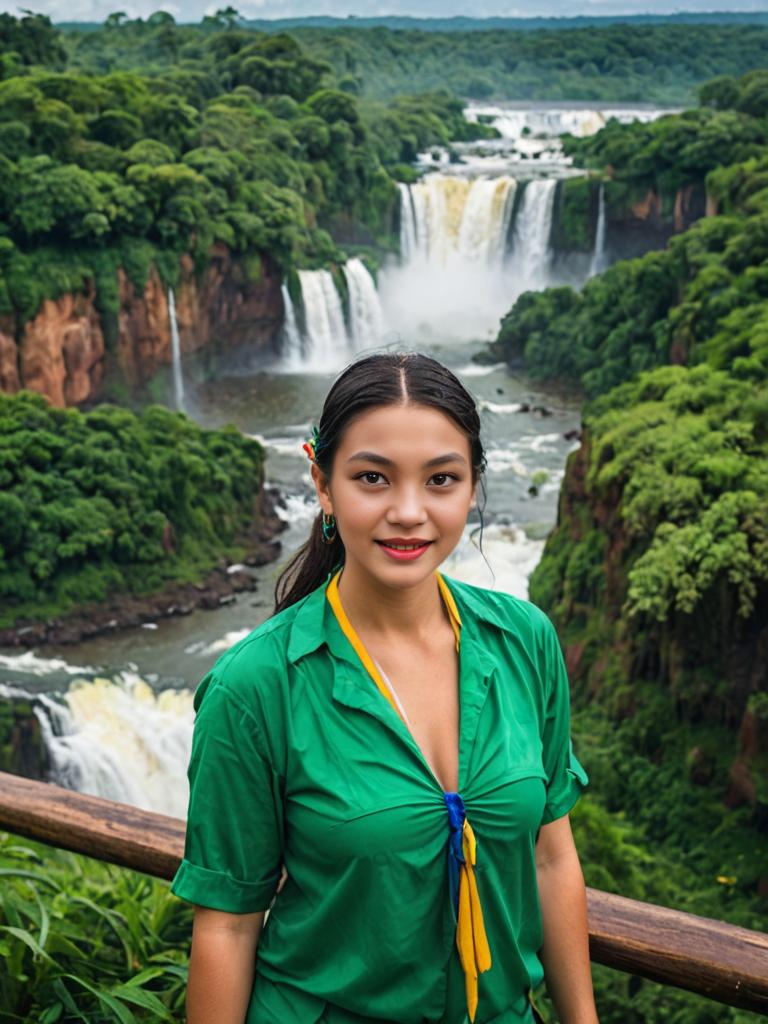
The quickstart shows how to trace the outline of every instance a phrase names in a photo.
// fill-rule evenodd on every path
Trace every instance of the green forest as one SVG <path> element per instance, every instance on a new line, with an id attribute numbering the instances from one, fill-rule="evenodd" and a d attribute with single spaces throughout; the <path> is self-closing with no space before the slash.
<path id="1" fill-rule="evenodd" d="M 341 256 L 328 231 L 354 223 L 374 245 L 396 247 L 392 223 L 397 196 L 393 175 L 427 146 L 454 138 L 493 135 L 492 129 L 464 122 L 461 102 L 445 92 L 362 106 L 355 96 L 338 88 L 328 65 L 310 57 L 292 37 L 221 28 L 213 32 L 194 29 L 195 60 L 181 60 L 176 41 L 177 29 L 169 15 L 157 15 L 138 26 L 117 24 L 83 40 L 96 41 L 99 57 L 125 45 L 141 70 L 79 70 L 80 61 L 66 58 L 65 39 L 40 15 L 16 19 L 0 14 L 0 313 L 23 323 L 35 314 L 44 298 L 82 289 L 88 280 L 95 281 L 99 311 L 108 330 L 117 313 L 117 267 L 122 267 L 136 288 L 141 290 L 154 263 L 167 285 L 177 283 L 180 253 L 190 252 L 201 269 L 207 263 L 212 242 L 222 242 L 257 275 L 262 253 L 285 274 L 297 266 L 325 265 Z M 152 70 L 154 51 L 165 69 Z M 131 51 L 130 38 L 141 44 Z"/>
<path id="2" fill-rule="evenodd" d="M 566 649 L 573 689 L 574 732 L 592 778 L 595 807 L 586 801 L 575 817 L 606 811 L 612 826 L 632 822 L 634 848 L 650 857 L 641 882 L 646 898 L 761 929 L 768 909 L 764 879 L 768 853 L 768 683 L 764 653 L 768 615 L 768 374 L 766 259 L 768 139 L 764 135 L 767 74 L 758 71 L 738 79 L 720 78 L 701 89 L 701 108 L 644 126 L 611 124 L 591 139 L 570 141 L 567 146 L 605 178 L 607 197 L 655 187 L 670 202 L 676 190 L 703 178 L 714 213 L 671 240 L 667 249 L 617 264 L 589 281 L 580 292 L 561 287 L 523 295 L 504 319 L 492 355 L 539 378 L 572 381 L 585 393 L 582 446 L 569 457 L 556 527 L 530 580 L 531 599 L 551 614 Z M 681 995 L 642 984 L 625 1004 L 623 1021 L 733 1021 L 744 1017 L 719 1007 L 685 1009 Z M 607 863 L 604 848 L 598 858 L 587 855 L 587 875 L 595 885 L 629 892 L 632 875 L 600 881 Z M 597 970 L 604 1005 L 610 1005 L 616 982 Z M 730 124 L 732 147 L 721 145 Z"/>
<path id="3" fill-rule="evenodd" d="M 313 59 L 329 64 L 341 89 L 378 99 L 445 88 L 458 96 L 475 99 L 593 100 L 677 105 L 694 101 L 696 86 L 716 76 L 738 74 L 768 64 L 768 24 L 690 24 L 674 21 L 664 23 L 594 24 L 555 30 L 533 26 L 528 30 L 490 26 L 480 31 L 440 31 L 404 28 L 297 25 L 289 30 Z M 177 63 L 192 70 L 205 61 L 205 34 L 217 31 L 217 16 L 208 16 L 200 27 L 175 24 L 169 14 L 154 15 L 146 22 L 115 17 L 105 27 L 85 32 L 68 31 L 64 38 L 72 66 L 88 70 L 130 69 L 140 65 L 158 68 Z M 165 23 L 162 34 L 146 30 L 152 21 Z M 238 22 L 234 14 L 228 15 L 234 29 Z"/>
<path id="4" fill-rule="evenodd" d="M 554 32 L 535 26 L 491 31 L 316 27 L 269 33 L 247 27 L 230 8 L 188 26 L 161 12 L 144 20 L 111 14 L 101 26 L 55 28 L 45 16 L 0 14 L 0 326 L 15 336 L 44 300 L 94 283 L 108 346 L 116 335 L 118 267 L 141 289 L 153 265 L 168 286 L 176 283 L 182 253 L 204 269 L 213 242 L 223 242 L 255 277 L 265 257 L 292 286 L 297 269 L 331 266 L 354 250 L 376 256 L 397 249 L 397 181 L 414 179 L 413 160 L 427 147 L 494 133 L 463 120 L 463 98 L 618 100 L 697 105 L 646 125 L 611 122 L 595 137 L 565 139 L 566 152 L 590 175 L 564 183 L 563 239 L 586 251 L 589 195 L 602 185 L 609 214 L 618 220 L 651 189 L 669 221 L 682 189 L 705 187 L 711 212 L 662 250 L 617 263 L 578 291 L 562 287 L 524 294 L 505 317 L 490 355 L 538 380 L 560 381 L 584 394 L 582 444 L 569 458 L 556 528 L 531 579 L 531 598 L 552 616 L 563 642 L 573 686 L 574 740 L 592 783 L 572 818 L 588 885 L 760 929 L 768 912 L 768 681 L 765 676 L 768 566 L 768 70 L 768 25 L 611 23 Z M 52 409 L 40 395 L 0 395 L 0 627 L 24 615 L 53 616 L 114 591 L 147 592 L 169 580 L 195 580 L 224 553 L 235 558 L 263 482 L 264 449 L 232 428 L 205 431 L 184 415 L 152 405 L 138 414 L 106 403 L 88 411 Z M 185 984 L 189 912 L 161 882 L 0 834 L 0 952 L 9 968 L 0 974 L 0 1002 L 9 1019 L 27 1024 L 178 1020 Z M 755 1016 L 596 966 L 594 970 L 602 1024 L 745 1024 Z"/>
<path id="5" fill-rule="evenodd" d="M 238 539 L 258 514 L 258 501 L 263 481 L 263 448 L 232 427 L 215 431 L 203 431 L 189 417 L 152 405 L 139 415 L 106 403 L 87 413 L 52 408 L 43 396 L 22 392 L 15 396 L 0 394 L 0 628 L 23 616 L 44 617 L 61 614 L 84 603 L 102 601 L 112 592 L 152 593 L 169 580 L 197 580 L 223 553 L 238 551 Z"/>

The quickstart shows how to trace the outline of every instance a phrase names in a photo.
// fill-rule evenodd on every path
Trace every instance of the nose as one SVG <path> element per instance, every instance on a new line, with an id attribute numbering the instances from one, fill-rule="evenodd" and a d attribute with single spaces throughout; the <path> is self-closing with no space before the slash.
<path id="1" fill-rule="evenodd" d="M 400 525 L 404 527 L 413 527 L 424 523 L 427 519 L 427 514 L 420 488 L 403 486 L 392 490 L 390 503 L 386 515 L 386 520 L 389 525 Z"/>

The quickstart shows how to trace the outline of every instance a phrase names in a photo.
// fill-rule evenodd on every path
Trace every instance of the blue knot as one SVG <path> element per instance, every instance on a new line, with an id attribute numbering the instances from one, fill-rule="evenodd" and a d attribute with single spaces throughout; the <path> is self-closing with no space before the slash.
<path id="1" fill-rule="evenodd" d="M 448 854 L 448 871 L 450 896 L 455 920 L 458 920 L 460 866 L 465 860 L 462 847 L 462 836 L 464 821 L 466 816 L 464 804 L 460 795 L 455 792 L 444 792 L 444 797 L 448 812 L 450 832 Z"/>

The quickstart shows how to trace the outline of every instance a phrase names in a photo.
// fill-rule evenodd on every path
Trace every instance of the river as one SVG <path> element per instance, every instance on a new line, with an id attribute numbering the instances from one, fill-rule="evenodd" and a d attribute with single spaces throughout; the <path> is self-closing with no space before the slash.
<path id="1" fill-rule="evenodd" d="M 232 423 L 266 445 L 268 483 L 281 494 L 283 560 L 255 571 L 259 588 L 214 611 L 199 611 L 71 646 L 25 652 L 0 650 L 0 686 L 38 694 L 37 710 L 57 780 L 71 787 L 184 817 L 187 795 L 185 772 L 193 720 L 191 691 L 219 654 L 271 614 L 273 584 L 281 563 L 304 539 L 315 509 L 303 443 L 317 419 L 324 395 L 336 371 L 357 354 L 370 350 L 419 349 L 437 357 L 458 373 L 478 401 L 488 458 L 482 551 L 478 519 L 469 523 L 460 546 L 443 569 L 451 576 L 526 597 L 528 576 L 540 557 L 546 535 L 555 522 L 560 483 L 579 422 L 579 396 L 537 386 L 502 365 L 480 366 L 471 359 L 496 332 L 499 319 L 523 290 L 561 282 L 564 272 L 555 270 L 549 243 L 556 180 L 576 172 L 561 153 L 557 133 L 596 131 L 607 113 L 579 107 L 470 106 L 467 116 L 495 122 L 503 134 L 498 142 L 457 147 L 462 163 L 439 149 L 420 158 L 429 173 L 413 186 L 401 186 L 401 260 L 381 267 L 376 285 L 360 259 L 350 259 L 344 269 L 349 294 L 347 315 L 328 271 L 302 271 L 303 312 L 289 304 L 281 357 L 236 360 L 214 380 L 193 386 L 174 365 L 175 401 L 205 427 Z M 606 257 L 597 250 L 564 275 L 578 287 Z M 622 119 L 658 116 L 659 110 L 619 111 Z"/>

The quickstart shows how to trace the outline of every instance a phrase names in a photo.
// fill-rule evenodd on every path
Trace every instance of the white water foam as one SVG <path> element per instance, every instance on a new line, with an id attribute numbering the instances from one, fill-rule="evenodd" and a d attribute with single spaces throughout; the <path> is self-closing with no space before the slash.
<path id="1" fill-rule="evenodd" d="M 427 175 L 415 185 L 401 187 L 401 263 L 387 265 L 379 274 L 379 287 L 387 328 L 406 337 L 435 335 L 454 340 L 490 336 L 514 297 L 504 273 L 506 242 L 517 182 L 510 175 L 468 177 L 441 173 Z"/>
<path id="2" fill-rule="evenodd" d="M 478 404 L 480 411 L 487 411 L 499 415 L 519 413 L 522 407 L 520 403 L 496 403 L 486 400 L 480 400 Z"/>
<path id="3" fill-rule="evenodd" d="M 201 641 L 197 641 L 187 646 L 184 650 L 186 654 L 195 655 L 202 657 L 209 657 L 224 652 L 244 638 L 252 631 L 248 628 L 243 629 L 228 631 L 225 635 L 211 642 Z"/>
<path id="4" fill-rule="evenodd" d="M 185 818 L 188 799 L 186 771 L 190 751 L 194 716 L 191 691 L 185 690 L 165 690 L 157 694 L 134 673 L 125 672 L 115 679 L 75 680 L 64 697 L 57 700 L 46 694 L 35 695 L 35 711 L 52 765 L 52 781 L 71 789 L 181 818 Z"/>
<path id="5" fill-rule="evenodd" d="M 20 655 L 0 655 L 0 668 L 10 671 L 41 677 L 59 672 L 63 672 L 70 676 L 94 674 L 95 669 L 88 667 L 71 665 L 63 659 L 57 658 L 44 658 L 37 655 L 33 651 L 29 650 Z"/>
<path id="6" fill-rule="evenodd" d="M 520 527 L 495 525 L 485 527 L 483 539 L 484 560 L 478 546 L 479 530 L 467 528 L 459 545 L 443 565 L 446 574 L 467 583 L 511 594 L 519 598 L 526 599 L 528 595 L 528 578 L 540 559 L 544 545 L 543 541 L 531 540 Z"/>

